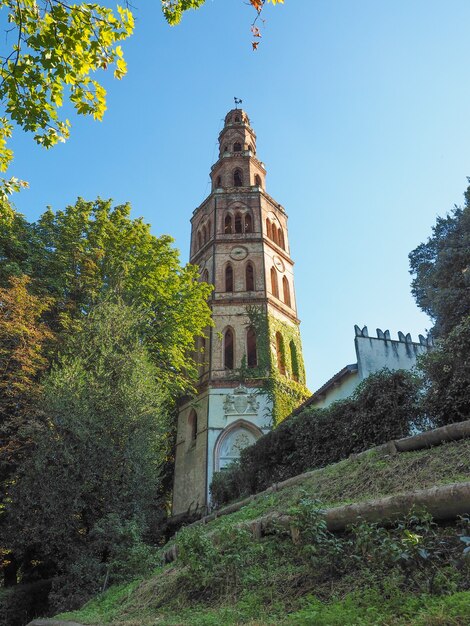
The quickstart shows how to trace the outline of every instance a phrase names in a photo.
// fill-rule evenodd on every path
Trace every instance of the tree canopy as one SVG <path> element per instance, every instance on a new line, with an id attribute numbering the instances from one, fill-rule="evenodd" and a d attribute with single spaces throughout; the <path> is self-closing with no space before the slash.
<path id="1" fill-rule="evenodd" d="M 436 322 L 432 333 L 437 336 L 446 336 L 470 312 L 470 184 L 466 190 L 464 207 L 455 207 L 453 211 L 445 217 L 438 217 L 431 236 L 426 243 L 422 243 L 409 254 L 411 272 L 414 276 L 412 283 L 412 292 L 419 307 L 429 315 Z"/>
<path id="2" fill-rule="evenodd" d="M 200 281 L 197 267 L 189 265 L 181 266 L 178 252 L 172 245 L 172 239 L 168 236 L 157 237 L 151 234 L 149 225 L 141 219 L 130 219 L 130 204 L 113 207 L 110 200 L 85 201 L 79 198 L 76 203 L 56 212 L 49 209 L 32 226 L 16 213 L 11 220 L 0 224 L 0 252 L 4 260 L 0 280 L 7 281 L 10 274 L 27 273 L 31 276 L 31 286 L 35 293 L 52 299 L 47 319 L 54 331 L 63 331 L 72 326 L 97 302 L 110 293 L 121 296 L 125 302 L 138 306 L 145 312 L 142 332 L 157 369 L 158 378 L 177 393 L 188 389 L 188 382 L 196 373 L 196 365 L 192 356 L 195 336 L 204 335 L 204 330 L 210 323 L 210 310 L 206 302 L 212 287 Z"/>
<path id="3" fill-rule="evenodd" d="M 13 122 L 26 131 L 33 132 L 35 141 L 47 148 L 61 141 L 65 141 L 69 135 L 70 121 L 59 116 L 59 111 L 67 98 L 79 114 L 91 115 L 96 119 L 102 118 L 106 108 L 106 92 L 95 76 L 96 70 L 114 67 L 114 76 L 119 79 L 127 72 L 120 43 L 132 33 L 134 24 L 132 13 L 128 9 L 117 7 L 116 11 L 98 4 L 84 3 L 72 5 L 56 0 L 0 0 L 0 5 L 11 27 L 7 32 L 7 48 L 2 56 L 0 68 L 0 97 L 5 114 L 0 118 L 0 171 L 5 173 L 14 155 L 6 143 L 13 130 Z M 22 184 L 17 178 L 2 179 L 1 192 L 4 201 L 11 191 L 18 190 Z"/>

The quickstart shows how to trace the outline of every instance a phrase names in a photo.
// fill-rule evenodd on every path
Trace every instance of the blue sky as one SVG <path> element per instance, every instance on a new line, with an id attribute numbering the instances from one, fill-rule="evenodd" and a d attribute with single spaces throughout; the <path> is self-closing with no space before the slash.
<path id="1" fill-rule="evenodd" d="M 378 2 L 374 0 L 285 0 L 285 5 L 265 10 L 262 42 L 257 52 L 251 52 L 250 25 L 254 11 L 241 0 L 208 0 L 203 8 L 186 14 L 179 26 L 171 28 L 163 21 L 158 0 L 136 0 L 136 33 L 124 46 L 129 72 L 121 82 L 102 74 L 108 93 L 108 110 L 102 123 L 72 116 L 72 139 L 47 152 L 36 146 L 30 136 L 17 131 L 13 144 L 15 160 L 10 173 L 30 181 L 30 189 L 16 196 L 16 207 L 33 221 L 49 205 L 59 210 L 77 198 L 112 197 L 116 203 L 131 202 L 134 216 L 143 216 L 155 234 L 172 234 L 185 262 L 188 256 L 190 215 L 208 193 L 209 170 L 216 157 L 216 142 L 224 115 L 233 105 L 233 95 L 241 98 L 258 137 L 258 156 L 267 166 L 267 191 L 288 211 L 291 252 L 295 262 L 295 283 L 309 387 L 314 390 L 345 364 L 355 362 L 353 324 L 390 329 L 394 339 L 399 329 L 416 337 L 432 324 L 414 303 L 409 290 L 408 253 L 429 236 L 436 217 L 462 202 L 470 170 L 470 36 L 470 2 L 466 0 L 425 0 Z"/>

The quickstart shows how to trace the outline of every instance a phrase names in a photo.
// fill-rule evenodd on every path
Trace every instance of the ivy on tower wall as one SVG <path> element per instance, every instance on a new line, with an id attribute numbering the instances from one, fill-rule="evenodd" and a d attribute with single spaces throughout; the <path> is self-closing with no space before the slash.
<path id="1" fill-rule="evenodd" d="M 264 307 L 256 306 L 251 306 L 246 309 L 248 320 L 247 326 L 251 326 L 256 333 L 257 343 L 257 366 L 253 368 L 248 368 L 245 356 L 236 377 L 243 381 L 256 379 L 262 381 L 262 388 L 271 400 L 273 408 L 272 415 L 273 426 L 277 425 L 305 400 L 311 395 L 305 384 L 305 370 L 303 361 L 299 328 L 282 321 L 273 316 L 268 314 Z M 279 372 L 276 336 L 278 332 L 282 338 L 280 348 L 282 352 L 281 357 L 284 373 Z"/>

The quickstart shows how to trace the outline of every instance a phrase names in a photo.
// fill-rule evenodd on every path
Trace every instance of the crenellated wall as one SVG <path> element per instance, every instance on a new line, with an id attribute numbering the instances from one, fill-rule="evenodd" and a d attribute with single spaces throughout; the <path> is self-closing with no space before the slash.
<path id="1" fill-rule="evenodd" d="M 357 360 L 355 364 L 347 365 L 340 370 L 314 393 L 309 404 L 319 408 L 323 408 L 338 400 L 344 399 L 350 396 L 362 380 L 384 368 L 391 370 L 410 370 L 415 367 L 418 356 L 433 348 L 432 339 L 419 334 L 419 342 L 413 342 L 411 335 L 398 331 L 398 340 L 392 339 L 389 330 L 376 329 L 377 336 L 369 336 L 368 328 L 355 325 L 355 348 Z"/>
<path id="2" fill-rule="evenodd" d="M 389 330 L 376 329 L 377 337 L 369 336 L 367 325 L 360 329 L 356 324 L 355 329 L 355 348 L 357 359 L 358 375 L 361 380 L 385 367 L 391 370 L 396 370 L 400 369 L 409 370 L 414 367 L 418 356 L 427 352 L 432 345 L 432 339 L 419 335 L 419 342 L 413 342 L 411 335 L 398 331 L 398 340 L 392 340 Z"/>

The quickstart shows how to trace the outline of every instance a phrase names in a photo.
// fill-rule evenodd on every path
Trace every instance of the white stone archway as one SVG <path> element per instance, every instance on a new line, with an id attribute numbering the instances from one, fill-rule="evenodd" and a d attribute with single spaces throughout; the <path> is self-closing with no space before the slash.
<path id="1" fill-rule="evenodd" d="M 259 428 L 246 420 L 240 419 L 226 427 L 220 434 L 216 442 L 214 449 L 214 470 L 219 471 L 225 468 L 232 462 L 238 459 L 242 449 L 254 443 L 264 434 Z"/>

